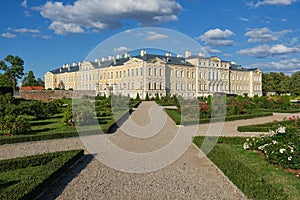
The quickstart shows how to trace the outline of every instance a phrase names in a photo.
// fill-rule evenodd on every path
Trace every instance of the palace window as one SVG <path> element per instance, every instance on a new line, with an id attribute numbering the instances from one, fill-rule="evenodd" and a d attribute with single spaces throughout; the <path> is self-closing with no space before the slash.
<path id="1" fill-rule="evenodd" d="M 143 68 L 141 66 L 140 71 L 140 75 L 143 76 Z"/>
<path id="2" fill-rule="evenodd" d="M 148 73 L 149 76 L 153 75 L 152 74 L 152 69 L 151 68 L 147 69 L 149 70 Z"/>

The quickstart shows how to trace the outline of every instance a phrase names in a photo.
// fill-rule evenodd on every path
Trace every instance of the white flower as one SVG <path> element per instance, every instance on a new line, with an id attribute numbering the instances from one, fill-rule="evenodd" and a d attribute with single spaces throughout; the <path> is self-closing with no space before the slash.
<path id="1" fill-rule="evenodd" d="M 263 149 L 263 146 L 259 146 L 258 149 L 261 150 Z"/>
<path id="2" fill-rule="evenodd" d="M 287 150 L 283 148 L 282 148 L 278 151 L 282 154 Z"/>
<path id="3" fill-rule="evenodd" d="M 292 159 L 292 157 L 290 155 L 288 158 L 288 161 L 291 161 Z"/>
<path id="4" fill-rule="evenodd" d="M 247 138 L 246 141 L 249 141 L 249 138 Z"/>
<path id="5" fill-rule="evenodd" d="M 250 148 L 247 142 L 245 144 L 244 142 L 243 148 L 246 150 L 250 149 Z"/>
<path id="6" fill-rule="evenodd" d="M 272 141 L 272 143 L 275 145 L 279 143 L 275 140 Z"/>
<path id="7" fill-rule="evenodd" d="M 286 127 L 281 127 L 283 126 L 279 127 L 276 131 L 276 133 L 284 134 L 286 131 Z"/>

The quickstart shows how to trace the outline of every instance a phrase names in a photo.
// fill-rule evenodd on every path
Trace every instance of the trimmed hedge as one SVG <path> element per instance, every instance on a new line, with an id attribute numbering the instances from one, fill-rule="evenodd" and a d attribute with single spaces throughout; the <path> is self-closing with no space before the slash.
<path id="1" fill-rule="evenodd" d="M 214 122 L 223 121 L 223 118 L 210 118 L 201 119 L 198 121 L 185 121 L 181 122 L 181 116 L 177 111 L 176 109 L 164 109 L 165 111 L 177 125 L 186 125 L 199 124 L 210 123 L 212 120 L 213 119 Z M 249 114 L 237 115 L 227 116 L 225 117 L 225 121 L 230 121 L 246 119 L 258 118 L 259 117 L 271 116 L 274 114 L 270 112 L 264 112 L 262 113 Z"/>
<path id="2" fill-rule="evenodd" d="M 6 160 L 0 161 L 0 173 L 3 173 L 16 170 L 18 171 L 24 169 L 28 167 L 40 167 L 34 171 L 31 176 L 25 178 L 5 188 L 1 188 L 0 199 L 14 200 L 15 199 L 34 199 L 43 191 L 57 179 L 61 174 L 65 173 L 72 164 L 77 160 L 81 158 L 84 154 L 84 150 L 73 150 L 71 151 L 67 151 L 51 153 L 20 158 Z"/>
<path id="3" fill-rule="evenodd" d="M 0 145 L 6 144 L 19 143 L 24 142 L 28 142 L 44 140 L 59 139 L 64 138 L 75 137 L 79 136 L 77 132 L 68 132 L 66 133 L 58 133 L 52 134 L 34 135 L 28 135 L 10 136 L 1 136 L 0 139 Z"/>
<path id="4" fill-rule="evenodd" d="M 253 152 L 249 152 L 243 149 L 243 143 L 245 142 L 246 138 L 233 137 L 229 138 L 220 137 L 217 144 L 213 148 L 207 155 L 217 167 L 221 169 L 226 176 L 250 199 L 296 199 L 300 196 L 298 191 L 299 186 L 297 181 L 291 174 L 291 176 L 277 169 L 262 158 L 257 155 Z M 204 137 L 196 137 L 192 140 L 198 147 L 201 147 Z"/>

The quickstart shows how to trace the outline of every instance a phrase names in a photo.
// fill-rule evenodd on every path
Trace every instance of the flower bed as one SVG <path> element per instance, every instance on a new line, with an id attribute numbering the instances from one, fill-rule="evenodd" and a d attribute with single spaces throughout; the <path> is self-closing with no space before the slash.
<path id="1" fill-rule="evenodd" d="M 244 149 L 249 150 L 256 150 L 262 152 L 264 155 L 266 160 L 271 163 L 281 166 L 285 168 L 296 169 L 296 170 L 300 169 L 300 129 L 296 127 L 290 126 L 288 128 L 281 126 L 274 132 L 274 134 L 270 136 L 262 136 L 259 138 L 248 138 L 244 145 Z M 295 122 L 300 124 L 300 119 Z"/>
<path id="2" fill-rule="evenodd" d="M 221 169 L 226 176 L 250 199 L 293 199 L 298 200 L 300 197 L 300 189 L 299 180 L 294 175 L 287 173 L 283 170 L 269 163 L 263 158 L 259 156 L 254 152 L 250 151 L 245 151 L 243 148 L 243 144 L 246 140 L 246 138 L 234 137 L 219 137 L 217 143 L 207 155 L 210 160 L 220 169 Z M 205 137 L 200 137 L 193 138 L 193 142 L 199 147 L 201 147 Z"/>

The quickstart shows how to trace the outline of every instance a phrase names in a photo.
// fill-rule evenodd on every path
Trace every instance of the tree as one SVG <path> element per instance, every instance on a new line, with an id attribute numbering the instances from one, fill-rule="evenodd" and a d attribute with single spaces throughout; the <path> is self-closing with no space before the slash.
<path id="1" fill-rule="evenodd" d="M 146 94 L 145 101 L 150 101 L 149 95 L 148 92 Z"/>
<path id="2" fill-rule="evenodd" d="M 40 78 L 38 78 L 37 81 L 37 86 L 43 86 L 44 87 L 45 86 L 45 82 Z"/>
<path id="3" fill-rule="evenodd" d="M 12 87 L 13 85 L 13 83 L 12 83 L 7 75 L 8 74 L 1 74 L 0 72 L 0 87 Z"/>
<path id="4" fill-rule="evenodd" d="M 14 92 L 15 93 L 17 85 L 17 79 L 21 79 L 24 75 L 24 62 L 20 57 L 16 56 L 8 55 L 5 59 L 0 61 L 0 70 L 3 70 L 5 75 L 9 78 L 7 79 L 12 82 L 12 85 Z M 9 67 L 7 64 L 8 62 L 10 65 Z"/>
<path id="5" fill-rule="evenodd" d="M 299 95 L 300 93 L 300 71 L 299 71 L 295 73 L 291 76 L 291 81 L 290 88 L 292 93 L 295 94 Z"/>
<path id="6" fill-rule="evenodd" d="M 22 81 L 22 86 L 37 86 L 37 82 L 35 78 L 35 76 L 33 72 L 34 71 L 29 71 L 24 77 Z"/>

